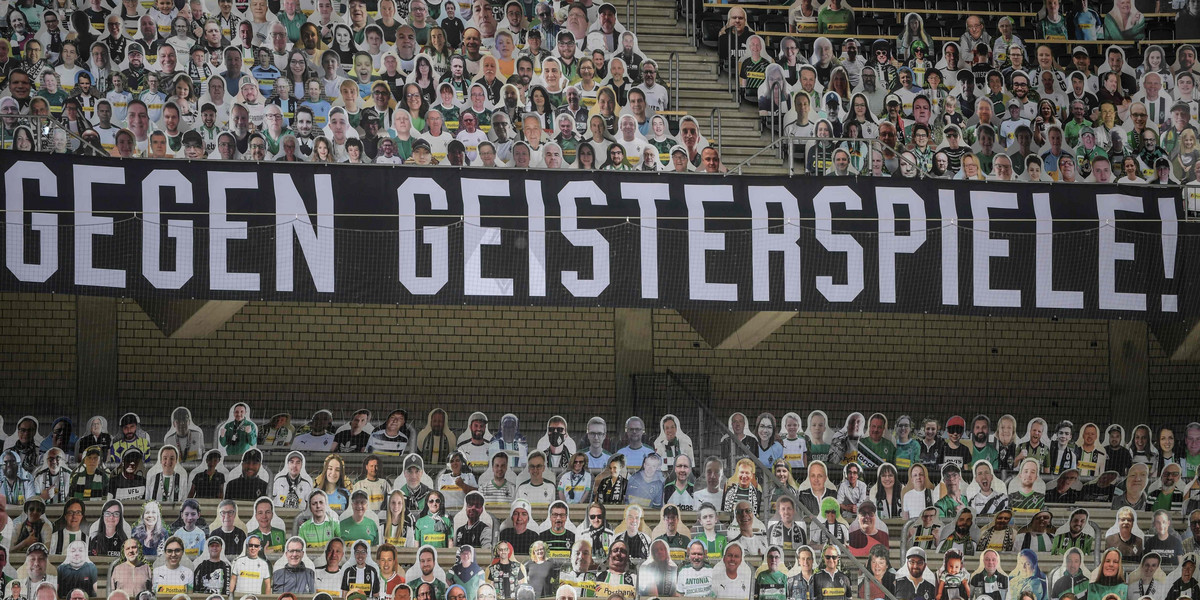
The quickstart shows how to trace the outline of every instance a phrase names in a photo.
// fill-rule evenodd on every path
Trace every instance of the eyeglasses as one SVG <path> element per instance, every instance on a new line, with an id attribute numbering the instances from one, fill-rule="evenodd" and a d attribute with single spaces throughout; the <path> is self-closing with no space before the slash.
<path id="1" fill-rule="evenodd" d="M 84 511 L 80 510 L 70 510 L 65 512 L 65 515 L 70 516 L 82 516 Z"/>
<path id="2" fill-rule="evenodd" d="M 104 517 L 120 517 L 121 513 L 117 511 L 104 511 L 103 514 Z"/>
<path id="3" fill-rule="evenodd" d="M 182 554 L 184 550 L 180 549 L 167 549 L 164 551 L 168 554 Z"/>
<path id="4" fill-rule="evenodd" d="M 581 464 L 586 464 L 586 460 L 580 459 L 572 461 L 572 464 L 578 465 Z"/>
<path id="5" fill-rule="evenodd" d="M 589 515 L 589 520 L 602 520 L 603 516 L 601 515 Z"/>
<path id="6" fill-rule="evenodd" d="M 248 544 L 247 547 L 250 548 L 260 548 L 262 547 L 261 544 Z"/>
<path id="7" fill-rule="evenodd" d="M 839 558 L 838 556 L 834 555 L 828 555 L 824 556 L 825 561 L 826 560 L 838 560 Z"/>

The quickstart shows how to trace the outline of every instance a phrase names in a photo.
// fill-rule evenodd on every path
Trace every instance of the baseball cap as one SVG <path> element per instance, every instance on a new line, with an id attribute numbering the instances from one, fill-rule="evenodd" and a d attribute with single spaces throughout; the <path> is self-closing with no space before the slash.
<path id="1" fill-rule="evenodd" d="M 44 543 L 40 542 L 35 542 L 34 544 L 30 545 L 26 551 L 27 554 L 31 554 L 37 552 L 41 552 L 45 555 L 49 555 L 48 550 Z"/>
<path id="2" fill-rule="evenodd" d="M 603 12 L 608 11 L 616 15 L 616 10 L 615 6 L 608 2 L 604 2 L 599 5 L 599 12 Z"/>
<path id="3" fill-rule="evenodd" d="M 885 106 L 895 103 L 896 104 L 901 105 L 903 104 L 899 96 L 895 94 L 890 94 L 885 97 Z"/>
<path id="4" fill-rule="evenodd" d="M 1089 54 L 1085 48 L 1080 45 L 1078 45 L 1073 48 L 1072 53 L 1073 56 L 1083 54 L 1081 55 L 1089 56 Z"/>
<path id="5" fill-rule="evenodd" d="M 202 136 L 196 130 L 189 130 L 183 134 L 182 141 L 182 145 L 186 147 L 189 146 L 203 146 L 204 144 Z"/>
<path id="6" fill-rule="evenodd" d="M 871 501 L 868 500 L 861 503 L 858 508 L 858 513 L 861 515 L 875 515 L 877 511 L 876 505 Z"/>
<path id="7" fill-rule="evenodd" d="M 913 546 L 906 551 L 905 555 L 906 559 L 911 558 L 915 556 L 919 557 L 923 560 L 927 559 L 925 551 L 921 547 Z"/>
<path id="8" fill-rule="evenodd" d="M 422 459 L 416 455 L 410 455 L 404 460 L 403 471 L 407 471 L 411 468 L 415 468 L 423 470 L 424 466 Z M 426 140 L 418 139 L 412 143 L 414 151 L 419 147 L 430 150 L 430 145 Z"/>
<path id="9" fill-rule="evenodd" d="M 947 420 L 947 428 L 956 426 L 965 428 L 965 420 L 960 416 L 956 415 Z"/>
<path id="10" fill-rule="evenodd" d="M 431 151 L 431 147 L 428 141 L 422 139 L 418 139 L 412 142 L 412 149 L 414 153 L 419 149 L 422 149 L 426 151 Z M 405 467 L 406 471 L 409 466 L 409 461 L 408 461 L 406 461 Z"/>
<path id="11" fill-rule="evenodd" d="M 1089 126 L 1085 126 L 1081 128 L 1079 135 L 1081 137 L 1085 135 L 1095 135 L 1094 129 Z"/>
<path id="12" fill-rule="evenodd" d="M 138 54 L 144 56 L 145 52 L 141 44 L 136 42 L 128 44 L 127 54 Z"/>

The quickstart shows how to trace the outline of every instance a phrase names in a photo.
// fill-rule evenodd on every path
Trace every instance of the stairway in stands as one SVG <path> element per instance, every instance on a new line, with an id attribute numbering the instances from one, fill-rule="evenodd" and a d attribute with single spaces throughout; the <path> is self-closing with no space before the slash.
<path id="1" fill-rule="evenodd" d="M 637 15 L 635 31 L 640 48 L 647 57 L 655 60 L 659 66 L 659 77 L 665 81 L 668 71 L 668 58 L 673 51 L 679 54 L 680 90 L 672 90 L 672 94 L 679 94 L 679 109 L 696 118 L 701 126 L 701 132 L 714 146 L 718 142 L 711 133 L 710 117 L 714 108 L 720 110 L 722 157 L 726 166 L 731 168 L 753 155 L 770 142 L 769 136 L 760 133 L 756 108 L 733 101 L 728 89 L 728 78 L 717 73 L 717 54 L 709 48 L 696 49 L 688 42 L 684 22 L 675 20 L 675 0 L 611 0 L 617 8 L 618 17 L 624 19 L 626 2 L 632 3 Z M 769 151 L 757 157 L 742 172 L 746 174 L 786 174 L 786 166 Z"/>

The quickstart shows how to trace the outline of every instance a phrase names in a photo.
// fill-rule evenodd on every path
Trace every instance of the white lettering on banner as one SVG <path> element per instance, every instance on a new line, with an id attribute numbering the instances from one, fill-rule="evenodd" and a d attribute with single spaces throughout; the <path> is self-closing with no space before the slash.
<path id="1" fill-rule="evenodd" d="M 431 261 L 431 271 L 429 276 L 418 276 L 417 271 L 417 252 L 416 195 L 425 195 L 429 197 L 431 209 L 441 211 L 449 209 L 445 190 L 430 178 L 411 177 L 407 179 L 397 189 L 399 240 L 398 256 L 399 281 L 413 295 L 435 295 L 447 284 L 449 267 L 448 230 L 446 226 L 426 226 L 421 230 L 424 243 L 430 245 Z"/>
<path id="2" fill-rule="evenodd" d="M 1081 309 L 1085 306 L 1082 291 L 1057 291 L 1053 289 L 1053 267 L 1054 259 L 1053 248 L 1054 228 L 1049 194 L 1036 192 L 1033 196 L 1037 231 L 1036 237 L 1036 278 L 1035 289 L 1036 307 L 1043 308 Z"/>
<path id="3" fill-rule="evenodd" d="M 276 211 L 276 288 L 280 291 L 294 291 L 294 260 L 293 237 L 298 240 L 315 287 L 318 292 L 331 293 L 335 291 L 335 239 L 333 195 L 330 174 L 318 174 L 313 177 L 317 203 L 317 219 L 319 232 L 313 227 L 308 210 L 298 190 L 289 175 L 277 172 L 273 177 Z"/>
<path id="4" fill-rule="evenodd" d="M 58 216 L 50 213 L 34 212 L 30 214 L 30 228 L 38 234 L 38 262 L 30 263 L 25 262 L 25 235 L 24 212 L 25 208 L 24 181 L 37 181 L 39 194 L 44 197 L 56 197 L 58 193 L 58 182 L 56 176 L 43 162 L 19 161 L 12 165 L 5 174 L 6 240 L 6 266 L 21 282 L 44 283 L 58 270 Z"/>
<path id="5" fill-rule="evenodd" d="M 546 293 L 546 225 L 544 201 L 541 190 L 541 182 L 536 180 L 527 180 L 525 184 L 527 209 L 529 220 L 527 232 L 528 238 L 529 296 L 534 297 L 544 297 Z"/>
<path id="6" fill-rule="evenodd" d="M 247 223 L 243 221 L 230 221 L 227 216 L 227 190 L 234 189 L 258 190 L 258 179 L 256 173 L 211 171 L 208 175 L 210 203 L 209 258 L 209 287 L 214 290 L 258 291 L 260 287 L 260 275 L 255 273 L 230 272 L 228 268 L 229 250 L 229 240 L 244 240 L 248 238 Z"/>
<path id="7" fill-rule="evenodd" d="M 480 196 L 497 197 L 508 197 L 510 193 L 508 179 L 461 179 L 463 205 L 464 239 L 464 294 L 470 296 L 513 296 L 513 280 L 505 278 L 486 278 L 482 276 L 482 245 L 501 245 L 501 231 L 498 227 L 481 227 Z"/>
<path id="8" fill-rule="evenodd" d="M 92 214 L 92 186 L 101 184 L 121 185 L 125 183 L 124 169 L 119 167 L 109 167 L 85 165 L 75 165 L 74 170 L 75 212 L 75 284 L 80 285 L 119 288 L 126 288 L 126 275 L 124 270 L 98 268 L 94 267 L 93 236 L 101 235 L 113 236 L 113 219 L 109 217 L 98 217 Z"/>
<path id="9" fill-rule="evenodd" d="M 1005 239 L 993 239 L 990 235 L 990 209 L 1018 209 L 1018 199 L 1016 194 L 986 191 L 971 192 L 973 224 L 973 300 L 975 306 L 996 307 L 1021 307 L 1021 290 L 993 289 L 991 285 L 991 259 L 1009 257 L 1009 241 Z"/>
<path id="10" fill-rule="evenodd" d="M 587 198 L 592 206 L 607 206 L 607 199 L 603 191 L 592 181 L 579 180 L 567 183 L 559 193 L 558 198 L 561 217 L 561 233 L 575 247 L 592 247 L 593 278 L 589 279 L 582 279 L 577 271 L 562 271 L 561 278 L 563 286 L 575 297 L 597 297 L 608 287 L 610 279 L 609 255 L 609 243 L 599 231 L 592 229 L 578 229 L 576 199 Z"/>
<path id="11" fill-rule="evenodd" d="M 941 242 L 942 304 L 949 306 L 957 306 L 959 302 L 958 241 L 957 208 L 955 202 L 953 190 L 939 190 L 939 201 L 941 217 Z"/>
<path id="12" fill-rule="evenodd" d="M 1135 257 L 1135 247 L 1133 243 L 1116 242 L 1116 211 L 1139 213 L 1143 212 L 1141 198 L 1122 194 L 1098 194 L 1096 198 L 1099 224 L 1099 255 L 1098 271 L 1099 307 L 1103 310 L 1127 310 L 1146 311 L 1146 295 L 1142 293 L 1128 293 L 1116 291 L 1116 261 L 1132 261 Z"/>
<path id="13" fill-rule="evenodd" d="M 816 215 L 816 238 L 828 251 L 845 253 L 847 257 L 847 284 L 836 284 L 832 276 L 824 275 L 816 277 L 816 287 L 825 298 L 832 302 L 851 302 L 864 290 L 864 252 L 862 247 L 852 235 L 833 233 L 831 205 L 837 203 L 844 204 L 848 210 L 861 210 L 862 204 L 861 198 L 850 188 L 845 186 L 836 186 L 823 188 L 813 199 L 814 210 Z"/>
<path id="14" fill-rule="evenodd" d="M 706 232 L 704 202 L 734 202 L 732 186 L 726 185 L 708 186 L 710 185 L 684 185 L 686 203 L 688 210 L 688 246 L 689 300 L 713 300 L 735 302 L 738 298 L 737 285 L 730 283 L 711 283 L 707 282 L 706 260 L 708 251 L 723 251 L 725 247 L 725 233 Z"/>
<path id="15" fill-rule="evenodd" d="M 896 303 L 896 256 L 901 253 L 914 254 L 927 240 L 925 203 L 915 191 L 908 188 L 880 187 L 876 189 L 880 233 L 879 242 L 879 287 L 880 301 L 884 303 Z M 895 209 L 896 205 L 907 205 L 909 217 L 908 225 L 909 233 L 903 236 L 896 235 Z"/>
<path id="16" fill-rule="evenodd" d="M 1168 197 L 1160 197 L 1158 202 L 1162 231 L 1161 235 L 1164 271 L 1165 279 L 1174 280 L 1175 276 L 1175 260 L 1178 243 L 1178 219 L 1175 209 L 1175 199 Z M 1162 312 L 1178 312 L 1178 296 L 1174 294 L 1161 294 Z"/>
<path id="17" fill-rule="evenodd" d="M 770 253 L 775 252 L 782 253 L 784 301 L 798 303 L 801 299 L 801 250 L 798 244 L 800 233 L 800 213 L 797 199 L 784 186 L 749 186 L 748 193 L 752 216 L 751 224 L 753 297 L 755 301 L 770 301 Z M 769 227 L 769 204 L 778 204 L 781 208 L 784 222 L 781 233 L 772 233 Z"/>
<path id="18" fill-rule="evenodd" d="M 179 170 L 153 170 L 142 182 L 143 233 L 142 238 L 142 276 L 157 289 L 179 289 L 194 276 L 194 234 L 192 220 L 171 219 L 166 222 L 167 236 L 175 239 L 175 261 L 172 269 L 162 269 L 160 263 L 160 256 L 162 241 L 161 193 L 163 188 L 174 188 L 175 204 L 193 205 L 194 198 L 192 183 Z"/>
<path id="19" fill-rule="evenodd" d="M 622 197 L 637 200 L 639 208 L 641 283 L 641 299 L 655 299 L 659 298 L 658 285 L 658 234 L 657 201 L 670 201 L 669 185 L 665 183 L 643 183 L 621 182 Z"/>

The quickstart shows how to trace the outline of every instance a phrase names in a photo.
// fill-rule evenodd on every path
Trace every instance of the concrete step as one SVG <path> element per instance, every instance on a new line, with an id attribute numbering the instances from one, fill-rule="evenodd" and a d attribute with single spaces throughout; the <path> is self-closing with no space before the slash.
<path id="1" fill-rule="evenodd" d="M 665 35 L 680 36 L 678 40 L 683 40 L 684 28 L 660 19 L 652 20 L 641 20 L 640 17 L 635 32 L 640 42 L 646 36 Z"/>

